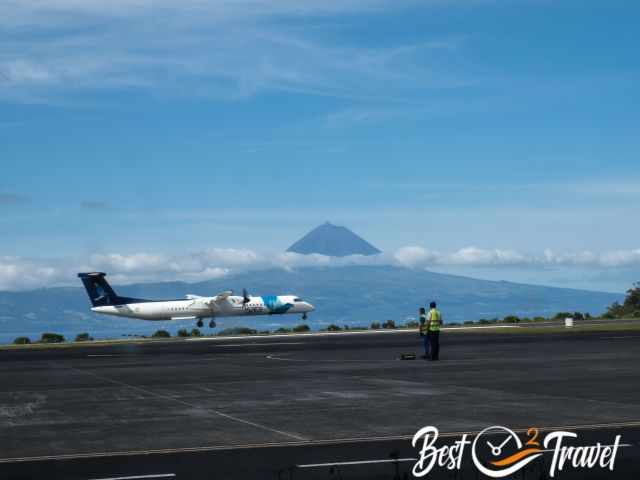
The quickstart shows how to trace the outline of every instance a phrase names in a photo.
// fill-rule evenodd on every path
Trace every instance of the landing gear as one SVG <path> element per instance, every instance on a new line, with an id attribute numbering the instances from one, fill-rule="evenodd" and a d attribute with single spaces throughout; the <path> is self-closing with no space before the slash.
<path id="1" fill-rule="evenodd" d="M 302 318 L 302 320 L 307 320 L 308 318 L 307 313 L 303 313 Z"/>
<path id="2" fill-rule="evenodd" d="M 203 327 L 203 323 L 202 319 L 198 319 L 197 323 L 197 327 L 201 328 Z"/>
<path id="3" fill-rule="evenodd" d="M 209 324 L 209 328 L 215 328 L 216 326 L 216 322 L 214 320 L 210 320 Z"/>

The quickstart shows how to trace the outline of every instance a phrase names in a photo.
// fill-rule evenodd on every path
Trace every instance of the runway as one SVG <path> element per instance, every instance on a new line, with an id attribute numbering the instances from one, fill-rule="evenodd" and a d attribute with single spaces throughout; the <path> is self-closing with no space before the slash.
<path id="1" fill-rule="evenodd" d="M 502 333 L 442 333 L 441 362 L 399 361 L 400 353 L 420 353 L 419 338 L 412 332 L 351 335 L 257 337 L 60 349 L 0 351 L 0 478 L 88 479 L 143 478 L 390 478 L 409 472 L 418 453 L 407 440 L 421 427 L 432 424 L 453 437 L 464 432 L 475 433 L 493 424 L 521 430 L 534 426 L 546 431 L 564 428 L 579 432 L 584 443 L 607 442 L 619 433 L 628 445 L 616 463 L 616 473 L 631 476 L 640 472 L 640 332 L 543 334 L 511 333 L 507 329 Z M 566 472 L 559 478 L 613 478 L 598 470 Z M 457 478 L 476 478 L 476 473 L 467 468 Z"/>

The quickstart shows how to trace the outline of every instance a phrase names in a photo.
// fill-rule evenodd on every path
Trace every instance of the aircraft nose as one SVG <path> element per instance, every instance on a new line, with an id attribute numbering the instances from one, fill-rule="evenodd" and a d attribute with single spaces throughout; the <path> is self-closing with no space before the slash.
<path id="1" fill-rule="evenodd" d="M 314 305 L 311 304 L 307 302 L 307 307 L 309 311 L 310 312 L 316 311 L 315 310 L 315 309 Z"/>

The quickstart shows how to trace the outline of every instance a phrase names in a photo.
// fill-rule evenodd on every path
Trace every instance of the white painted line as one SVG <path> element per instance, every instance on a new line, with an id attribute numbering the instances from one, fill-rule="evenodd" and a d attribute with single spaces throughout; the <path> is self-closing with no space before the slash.
<path id="1" fill-rule="evenodd" d="M 321 332 L 301 333 L 258 335 L 236 336 L 204 337 L 200 337 L 186 338 L 185 341 L 213 341 L 222 342 L 228 340 L 240 340 L 249 341 L 263 338 L 267 339 L 278 338 L 313 337 L 341 336 L 354 335 L 398 334 L 407 333 L 417 333 L 417 328 L 413 329 L 389 329 L 367 330 L 329 332 Z M 453 327 L 444 327 L 440 329 L 444 331 L 453 331 L 504 328 L 508 329 L 513 328 L 525 328 L 521 325 L 487 325 L 485 326 Z"/>
<path id="2" fill-rule="evenodd" d="M 314 337 L 340 336 L 353 335 L 361 335 L 403 333 L 417 333 L 417 329 L 413 330 L 405 329 L 390 329 L 386 330 L 373 330 L 330 332 L 297 333 L 285 334 L 256 335 L 238 336 L 203 337 L 186 338 L 185 341 L 216 341 L 221 342 L 227 340 L 243 340 L 248 341 L 260 339 L 286 338 L 307 337 L 313 338 Z"/>
<path id="3" fill-rule="evenodd" d="M 131 480 L 144 479 L 167 478 L 172 478 L 177 476 L 173 473 L 168 473 L 166 474 L 155 474 L 143 475 L 127 476 L 113 477 L 109 477 L 90 479 L 91 480 Z"/>
<path id="4" fill-rule="evenodd" d="M 116 355 L 112 354 L 88 354 L 87 357 L 113 357 Z"/>
<path id="5" fill-rule="evenodd" d="M 412 462 L 417 461 L 417 458 L 400 458 L 398 459 L 387 459 L 373 460 L 351 461 L 339 462 L 325 463 L 313 464 L 295 465 L 299 468 L 310 468 L 325 467 L 340 466 L 359 465 L 372 464 L 391 463 L 408 462 Z"/>
<path id="6" fill-rule="evenodd" d="M 161 449 L 76 453 L 40 456 L 0 458 L 0 464 L 57 460 L 64 460 L 102 458 L 148 455 L 168 455 L 180 453 L 192 453 L 222 451 L 290 447 L 303 447 L 384 442 L 409 440 L 413 439 L 413 434 L 401 435 L 369 437 L 355 437 L 268 443 L 215 445 Z M 625 422 L 594 424 L 546 426 L 539 426 L 539 431 L 560 430 L 595 430 L 615 428 L 629 428 L 640 427 L 640 421 L 629 421 Z M 446 438 L 459 437 L 465 434 L 476 435 L 479 431 L 467 431 L 445 432 L 440 433 L 439 438 Z M 517 433 L 525 433 L 529 427 L 512 429 Z"/>
<path id="7" fill-rule="evenodd" d="M 403 462 L 416 462 L 418 458 L 400 458 L 398 459 L 390 459 L 368 460 L 352 461 L 332 462 L 312 464 L 301 464 L 295 466 L 298 468 L 321 468 L 341 466 L 367 465 L 372 464 L 400 463 Z M 617 447 L 620 447 L 624 448 L 634 446 L 631 444 L 618 444 Z M 554 452 L 554 449 L 545 449 L 539 451 L 542 453 L 547 453 Z M 602 448 L 616 447 L 615 445 L 601 445 Z"/>
<path id="8" fill-rule="evenodd" d="M 244 343 L 236 344 L 228 344 L 218 345 L 215 347 L 235 347 L 240 346 L 244 347 L 249 346 L 265 346 L 288 345 L 303 345 L 305 342 L 272 342 L 268 343 L 252 343 L 248 344 Z"/>
<path id="9" fill-rule="evenodd" d="M 166 474 L 157 474 L 145 475 L 127 476 L 115 477 L 101 478 L 89 479 L 92 480 L 131 480 L 146 479 L 167 478 L 171 478 L 177 476 L 173 473 Z"/>
<path id="10" fill-rule="evenodd" d="M 525 328 L 521 325 L 500 325 L 494 324 L 496 325 L 475 326 L 471 327 L 444 327 L 440 330 L 456 331 L 463 330 L 474 330 L 485 329 L 508 328 Z"/>

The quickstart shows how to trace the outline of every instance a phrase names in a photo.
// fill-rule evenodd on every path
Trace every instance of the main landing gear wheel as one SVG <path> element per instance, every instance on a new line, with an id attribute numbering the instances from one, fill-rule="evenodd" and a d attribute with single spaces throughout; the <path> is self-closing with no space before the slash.
<path id="1" fill-rule="evenodd" d="M 202 328 L 203 326 L 203 322 L 200 318 L 197 322 L 197 327 Z"/>
<path id="2" fill-rule="evenodd" d="M 211 328 L 215 328 L 216 326 L 216 322 L 213 320 L 212 319 L 209 323 L 209 327 Z"/>

